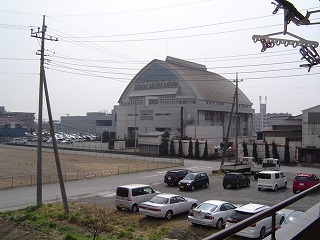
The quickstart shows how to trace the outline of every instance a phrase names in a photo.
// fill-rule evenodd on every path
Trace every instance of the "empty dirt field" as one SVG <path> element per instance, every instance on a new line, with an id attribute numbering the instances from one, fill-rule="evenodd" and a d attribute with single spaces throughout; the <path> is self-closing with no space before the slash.
<path id="1" fill-rule="evenodd" d="M 61 164 L 63 176 L 65 181 L 79 180 L 85 178 L 101 177 L 114 174 L 120 174 L 158 169 L 174 166 L 176 164 L 169 162 L 164 162 L 138 160 L 131 158 L 127 159 L 123 158 L 114 158 L 99 156 L 92 156 L 76 154 L 71 154 L 59 153 L 59 157 Z M 28 185 L 33 185 L 36 183 L 37 163 L 37 148 L 31 148 L 27 150 L 23 150 L 18 148 L 10 148 L 0 147 L 0 189 Z M 53 152 L 42 152 L 42 163 L 43 183 L 56 182 L 58 181 L 57 171 L 55 159 Z"/>

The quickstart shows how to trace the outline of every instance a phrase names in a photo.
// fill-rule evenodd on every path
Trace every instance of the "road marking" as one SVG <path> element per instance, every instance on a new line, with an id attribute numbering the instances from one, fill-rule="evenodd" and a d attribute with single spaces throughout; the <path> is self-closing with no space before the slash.
<path id="1" fill-rule="evenodd" d="M 142 179 L 145 178 L 149 178 L 157 176 L 161 176 L 163 174 L 155 174 L 157 175 L 152 175 L 141 177 Z"/>

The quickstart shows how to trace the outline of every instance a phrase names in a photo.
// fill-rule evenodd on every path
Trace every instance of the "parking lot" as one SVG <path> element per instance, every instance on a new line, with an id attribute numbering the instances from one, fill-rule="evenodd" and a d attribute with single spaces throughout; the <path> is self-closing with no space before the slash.
<path id="1" fill-rule="evenodd" d="M 233 188 L 224 189 L 222 185 L 223 174 L 209 174 L 210 184 L 208 188 L 201 188 L 194 191 L 180 191 L 177 186 L 168 186 L 164 183 L 155 183 L 152 185 L 155 190 L 165 193 L 175 193 L 187 197 L 194 198 L 202 202 L 211 199 L 223 200 L 228 201 L 237 205 L 240 205 L 248 203 L 257 203 L 271 206 L 276 204 L 293 196 L 292 187 L 292 183 L 296 173 L 283 172 L 288 180 L 288 188 L 284 189 L 280 189 L 276 192 L 269 190 L 258 191 L 256 186 L 257 182 L 252 175 L 250 178 L 251 182 L 250 187 L 245 187 L 238 189 L 231 189 Z M 300 210 L 305 211 L 319 202 L 320 191 L 304 198 L 288 207 L 289 210 Z M 110 192 L 108 194 L 97 196 L 99 195 L 79 200 L 99 204 L 101 204 L 115 208 L 114 202 L 115 198 L 115 194 Z M 188 224 L 192 225 L 187 220 L 187 212 L 173 217 L 173 221 L 181 222 L 182 225 Z M 243 238 L 234 236 L 229 239 L 245 239 Z M 199 227 L 204 228 L 200 226 L 193 226 L 195 230 Z M 150 221 L 157 221 L 159 220 L 150 218 Z"/>
<path id="2" fill-rule="evenodd" d="M 209 175 L 210 180 L 210 184 L 208 188 L 201 188 L 194 191 L 180 191 L 177 186 L 168 186 L 164 183 L 156 183 L 152 184 L 153 188 L 158 191 L 165 193 L 175 193 L 187 197 L 194 198 L 202 202 L 210 199 L 214 199 L 228 201 L 232 203 L 240 205 L 248 203 L 257 203 L 272 206 L 293 196 L 292 185 L 293 180 L 296 174 L 294 173 L 288 173 L 284 173 L 288 180 L 288 188 L 284 189 L 279 189 L 276 192 L 269 190 L 258 191 L 256 186 L 257 182 L 251 175 L 250 178 L 251 182 L 250 187 L 245 187 L 238 189 L 229 188 L 225 189 L 222 187 L 223 174 L 213 174 Z M 308 196 L 293 204 L 288 207 L 293 210 L 301 210 L 305 211 L 319 202 L 320 191 L 316 193 Z M 106 195 L 94 196 L 81 200 L 103 204 L 109 206 L 114 206 L 115 194 L 110 193 Z"/>

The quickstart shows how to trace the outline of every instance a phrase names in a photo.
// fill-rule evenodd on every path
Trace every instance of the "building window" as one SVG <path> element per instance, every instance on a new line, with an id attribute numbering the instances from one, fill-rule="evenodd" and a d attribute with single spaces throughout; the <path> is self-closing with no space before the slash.
<path id="1" fill-rule="evenodd" d="M 165 132 L 166 131 L 171 132 L 171 128 L 155 128 L 155 130 L 161 132 Z"/>
<path id="2" fill-rule="evenodd" d="M 144 103 L 144 98 L 142 97 L 139 97 L 135 98 L 130 98 L 129 103 L 129 105 L 143 105 Z"/>
<path id="3" fill-rule="evenodd" d="M 214 116 L 213 112 L 209 111 L 206 111 L 205 114 L 205 120 L 208 121 L 212 121 L 213 119 L 213 114 Z"/>
<path id="4" fill-rule="evenodd" d="M 157 103 L 159 102 L 158 99 L 149 99 L 149 105 L 159 104 Z"/>
<path id="5" fill-rule="evenodd" d="M 160 104 L 174 104 L 175 100 L 174 101 L 174 96 L 161 96 L 160 99 Z"/>
<path id="6" fill-rule="evenodd" d="M 140 120 L 153 120 L 153 110 L 141 110 L 140 113 Z"/>
<path id="7" fill-rule="evenodd" d="M 308 123 L 311 124 L 320 124 L 320 112 L 309 112 L 308 115 Z"/>

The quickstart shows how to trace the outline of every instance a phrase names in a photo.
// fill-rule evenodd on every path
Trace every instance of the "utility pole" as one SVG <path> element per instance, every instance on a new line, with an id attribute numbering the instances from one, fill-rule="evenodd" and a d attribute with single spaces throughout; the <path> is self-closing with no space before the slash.
<path id="1" fill-rule="evenodd" d="M 46 100 L 49 118 L 50 127 L 50 131 L 52 139 L 57 169 L 60 185 L 61 193 L 63 201 L 65 214 L 69 214 L 69 210 L 67 200 L 63 179 L 61 168 L 55 136 L 54 132 L 52 115 L 51 110 L 48 91 L 45 74 L 44 65 L 44 46 L 45 40 L 58 41 L 58 39 L 52 37 L 46 38 L 45 34 L 46 30 L 45 21 L 45 15 L 43 18 L 42 31 L 39 27 L 37 32 L 33 32 L 31 29 L 31 37 L 41 38 L 41 49 L 40 56 L 41 54 L 40 67 L 40 74 L 39 97 L 39 101 L 38 124 L 38 138 L 37 161 L 37 206 L 42 206 L 42 124 L 43 92 L 43 88 L 45 88 Z"/>
<path id="2" fill-rule="evenodd" d="M 40 56 L 41 54 L 40 63 L 40 72 L 39 91 L 38 115 L 38 139 L 37 160 L 37 206 L 41 206 L 42 204 L 42 123 L 43 95 L 43 88 L 44 70 L 43 72 L 44 66 L 44 48 L 46 27 L 45 24 L 45 16 L 43 16 L 43 21 L 42 28 L 41 32 L 39 27 L 37 32 L 33 32 L 33 29 L 31 29 L 31 37 L 41 38 L 41 49 Z"/>
<path id="3" fill-rule="evenodd" d="M 43 79 L 45 92 L 47 107 L 49 119 L 50 128 L 50 132 L 52 140 L 55 158 L 57 170 L 59 181 L 62 199 L 64 207 L 64 210 L 65 214 L 69 214 L 69 209 L 67 199 L 66 192 L 63 179 L 63 175 L 61 169 L 61 165 L 58 152 L 57 144 L 55 136 L 52 114 L 51 109 L 49 96 L 46 78 L 44 69 L 43 68 L 44 77 Z"/>
<path id="4" fill-rule="evenodd" d="M 221 161 L 221 166 L 224 165 L 227 147 L 228 145 L 228 141 L 231 125 L 232 120 L 233 116 L 234 107 L 236 108 L 235 113 L 235 121 L 236 119 L 235 128 L 235 162 L 237 165 L 238 159 L 238 142 L 239 128 L 240 120 L 239 122 L 238 105 L 238 81 L 239 83 L 238 77 L 238 73 L 236 73 L 236 78 L 234 81 L 236 84 L 235 92 L 234 94 L 233 101 L 230 113 L 230 117 L 227 132 L 227 134 L 224 140 L 224 149 Z"/>
<path id="5" fill-rule="evenodd" d="M 238 144 L 239 128 L 239 122 L 240 124 L 239 120 L 238 105 L 238 73 L 236 73 L 236 85 L 235 94 L 236 99 L 235 101 L 236 113 L 235 115 L 236 123 L 235 142 L 235 162 L 237 165 L 238 161 Z"/>
<path id="6" fill-rule="evenodd" d="M 182 139 L 184 134 L 183 123 L 183 107 L 181 107 L 180 118 L 180 128 L 181 130 L 180 135 L 182 141 Z"/>

